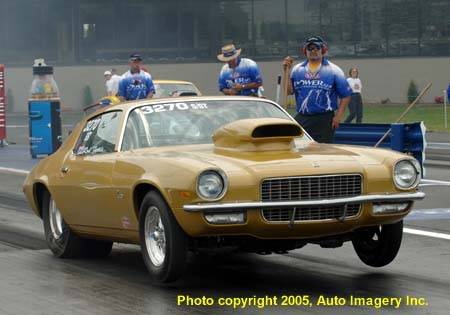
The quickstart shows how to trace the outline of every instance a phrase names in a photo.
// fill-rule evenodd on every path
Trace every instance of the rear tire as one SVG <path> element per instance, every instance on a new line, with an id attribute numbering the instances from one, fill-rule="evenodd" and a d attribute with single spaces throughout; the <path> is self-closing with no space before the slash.
<path id="1" fill-rule="evenodd" d="M 187 236 L 178 223 L 173 215 L 171 210 L 159 193 L 154 191 L 151 191 L 146 194 L 140 207 L 140 212 L 139 221 L 141 250 L 145 264 L 152 278 L 158 282 L 165 283 L 177 280 L 183 273 L 186 267 L 187 253 Z"/>
<path id="2" fill-rule="evenodd" d="M 87 239 L 81 237 L 73 233 L 69 226 L 65 222 L 60 213 L 55 202 L 49 193 L 45 190 L 43 197 L 43 206 L 42 213 L 45 237 L 48 245 L 50 249 L 56 257 L 63 258 L 79 258 L 83 257 L 96 258 L 103 258 L 109 255 L 111 251 L 113 243 L 108 241 L 103 241 Z"/>
<path id="3" fill-rule="evenodd" d="M 352 240 L 353 246 L 359 258 L 366 264 L 373 267 L 382 267 L 392 262 L 397 255 L 401 245 L 403 232 L 403 220 L 394 224 L 384 225 L 373 227 L 365 228 L 355 232 Z"/>

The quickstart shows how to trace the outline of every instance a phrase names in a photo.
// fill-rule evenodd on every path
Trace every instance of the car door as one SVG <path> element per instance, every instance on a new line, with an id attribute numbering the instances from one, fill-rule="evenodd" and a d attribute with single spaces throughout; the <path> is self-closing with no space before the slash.
<path id="1" fill-rule="evenodd" d="M 152 146 L 152 141 L 150 136 L 149 129 L 143 118 L 143 114 L 139 108 L 131 112 L 125 125 L 123 137 L 120 150 L 117 154 L 117 158 L 113 173 L 113 184 L 116 189 L 116 200 L 112 209 L 115 218 L 120 217 L 120 226 L 123 230 L 132 231 L 138 231 L 139 225 L 133 206 L 133 188 L 136 183 L 136 180 L 140 178 L 145 171 L 137 164 L 133 163 L 135 155 L 134 149 L 148 148 Z"/>
<path id="2" fill-rule="evenodd" d="M 60 190 L 64 190 L 63 195 L 65 196 L 63 216 L 69 224 L 110 228 L 115 226 L 117 221 L 111 215 L 110 211 L 116 198 L 114 187 L 112 187 L 112 172 L 116 159 L 117 150 L 116 145 L 121 123 L 122 111 L 109 111 L 88 120 L 80 135 L 72 153 L 67 156 L 61 168 L 61 184 Z"/>

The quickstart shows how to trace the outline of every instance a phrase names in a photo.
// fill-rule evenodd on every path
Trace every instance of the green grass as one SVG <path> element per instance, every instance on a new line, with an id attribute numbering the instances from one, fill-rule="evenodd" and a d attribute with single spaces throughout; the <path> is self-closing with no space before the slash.
<path id="1" fill-rule="evenodd" d="M 444 112 L 443 105 L 431 104 L 420 104 L 412 108 L 400 122 L 406 122 L 404 123 L 423 121 L 428 131 L 450 132 L 450 106 L 447 107 L 447 130 L 444 126 Z M 393 105 L 365 104 L 363 108 L 363 123 L 394 123 L 406 109 L 408 105 Z M 295 110 L 289 109 L 290 113 L 295 115 Z M 348 115 L 348 109 L 344 118 Z"/>

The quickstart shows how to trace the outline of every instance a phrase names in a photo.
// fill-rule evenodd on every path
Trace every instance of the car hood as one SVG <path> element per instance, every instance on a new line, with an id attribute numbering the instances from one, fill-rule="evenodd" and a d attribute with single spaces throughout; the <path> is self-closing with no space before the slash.
<path id="1" fill-rule="evenodd" d="M 188 157 L 198 161 L 204 161 L 216 167 L 231 171 L 237 171 L 245 169 L 251 173 L 261 173 L 285 175 L 294 172 L 307 174 L 315 171 L 320 173 L 353 172 L 362 173 L 365 165 L 381 164 L 385 158 L 375 155 L 371 155 L 355 147 L 325 144 L 320 144 L 306 139 L 303 135 L 303 131 L 297 123 L 289 120 L 273 118 L 263 118 L 261 119 L 251 119 L 239 120 L 223 126 L 214 132 L 212 138 L 215 145 L 202 151 L 190 151 Z"/>
<path id="2" fill-rule="evenodd" d="M 233 173 L 246 172 L 255 174 L 263 173 L 269 176 L 287 176 L 317 173 L 362 173 L 365 166 L 382 164 L 388 155 L 398 155 L 385 149 L 375 149 L 352 146 L 321 144 L 307 140 L 300 140 L 297 145 L 288 150 L 254 151 L 235 151 L 221 150 L 211 144 L 193 145 L 140 150 L 139 154 L 141 158 L 151 157 L 158 160 L 173 161 L 173 164 L 196 172 L 210 168 L 218 168 L 223 170 L 227 173 Z"/>
<path id="3" fill-rule="evenodd" d="M 148 165 L 156 165 L 155 158 L 159 161 L 160 168 L 181 169 L 189 173 L 197 173 L 206 169 L 215 168 L 221 169 L 229 175 L 248 173 L 258 177 L 295 176 L 323 174 L 364 173 L 367 167 L 383 164 L 391 156 L 391 161 L 401 155 L 388 150 L 329 144 L 320 144 L 303 137 L 303 131 L 297 123 L 284 119 L 264 118 L 262 119 L 251 119 L 235 121 L 216 130 L 212 138 L 213 144 L 188 145 L 172 147 L 149 148 L 141 153 L 141 157 L 146 159 Z"/>

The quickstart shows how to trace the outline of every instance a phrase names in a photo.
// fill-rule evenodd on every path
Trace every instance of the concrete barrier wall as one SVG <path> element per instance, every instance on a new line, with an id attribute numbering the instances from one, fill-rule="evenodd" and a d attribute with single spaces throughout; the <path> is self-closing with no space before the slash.
<path id="1" fill-rule="evenodd" d="M 420 91 L 428 82 L 434 83 L 431 89 L 424 99 L 425 102 L 434 102 L 434 97 L 441 94 L 450 81 L 450 57 L 437 58 L 422 57 L 416 58 L 350 59 L 337 59 L 332 61 L 337 64 L 347 73 L 350 66 L 358 66 L 363 86 L 363 95 L 364 101 L 372 103 L 379 103 L 381 99 L 389 98 L 393 102 L 405 103 L 407 91 L 410 80 L 414 79 Z M 84 89 L 86 85 L 90 85 L 94 99 L 104 96 L 105 90 L 102 72 L 114 66 L 120 74 L 127 70 L 127 65 L 95 66 L 90 66 L 55 67 L 55 78 L 58 84 L 61 94 L 63 109 L 68 110 L 80 110 L 83 106 Z M 154 79 L 175 79 L 193 81 L 205 95 L 215 95 L 219 93 L 217 89 L 217 77 L 222 64 L 218 63 L 162 64 L 148 65 Z M 14 97 L 14 111 L 23 112 L 27 110 L 27 102 L 29 90 L 32 80 L 32 71 L 31 66 L 27 68 L 9 68 L 6 64 L 6 89 L 11 89 Z M 281 61 L 271 61 L 269 62 L 259 62 L 263 74 L 265 93 L 268 98 L 275 99 L 276 77 L 281 71 Z"/>

